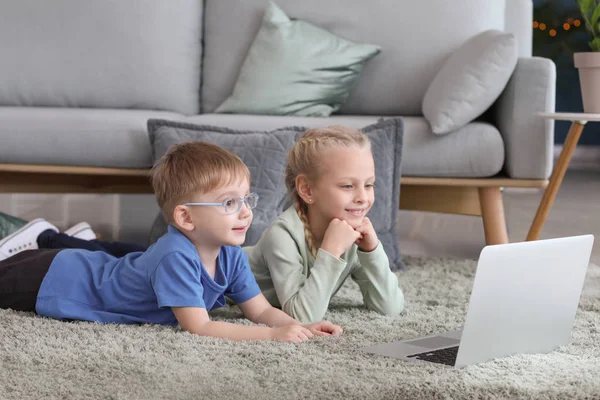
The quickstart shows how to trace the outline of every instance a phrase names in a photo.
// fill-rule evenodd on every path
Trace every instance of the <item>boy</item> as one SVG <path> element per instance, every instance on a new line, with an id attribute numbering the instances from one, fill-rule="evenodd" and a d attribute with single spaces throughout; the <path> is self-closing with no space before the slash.
<path id="1" fill-rule="evenodd" d="M 244 242 L 246 232 L 252 220 L 252 210 L 256 205 L 257 195 L 249 192 L 250 173 L 239 157 L 215 145 L 199 142 L 174 145 L 155 165 L 152 171 L 152 183 L 158 203 L 170 223 L 168 232 L 144 252 L 133 252 L 119 259 L 102 251 L 41 249 L 24 251 L 0 262 L 0 307 L 26 311 L 36 311 L 39 315 L 64 320 L 84 320 L 105 323 L 154 323 L 166 325 L 179 325 L 185 330 L 195 334 L 240 340 L 276 340 L 299 343 L 317 335 L 336 335 L 342 332 L 341 328 L 328 322 L 303 325 L 269 304 L 261 292 L 248 265 L 247 258 L 239 246 Z M 253 322 L 269 326 L 247 326 L 210 321 L 208 311 L 225 305 L 225 295 L 237 303 L 245 316 Z"/>

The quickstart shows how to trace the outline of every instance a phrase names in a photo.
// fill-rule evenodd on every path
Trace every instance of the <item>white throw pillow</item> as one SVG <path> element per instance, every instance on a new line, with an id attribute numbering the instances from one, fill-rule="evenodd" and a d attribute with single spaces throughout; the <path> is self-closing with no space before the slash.
<path id="1" fill-rule="evenodd" d="M 425 94 L 422 105 L 422 112 L 435 134 L 445 134 L 460 128 L 479 117 L 494 103 L 506 86 L 516 66 L 518 58 L 517 41 L 513 34 L 495 30 L 487 30 L 468 40 L 451 55 L 437 74 L 429 86 Z"/>

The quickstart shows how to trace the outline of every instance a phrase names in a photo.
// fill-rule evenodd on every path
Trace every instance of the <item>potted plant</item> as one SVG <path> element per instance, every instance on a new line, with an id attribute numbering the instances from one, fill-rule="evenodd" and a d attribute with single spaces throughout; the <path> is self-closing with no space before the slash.
<path id="1" fill-rule="evenodd" d="M 574 64 L 579 72 L 580 81 L 584 112 L 589 113 L 600 113 L 600 0 L 575 0 L 581 13 L 586 28 L 591 35 L 592 40 L 588 43 L 592 52 L 578 52 L 574 54 Z"/>

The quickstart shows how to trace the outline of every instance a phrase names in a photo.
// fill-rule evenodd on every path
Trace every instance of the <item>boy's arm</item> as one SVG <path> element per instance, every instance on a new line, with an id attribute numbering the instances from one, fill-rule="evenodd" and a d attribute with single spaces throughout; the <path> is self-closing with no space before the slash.
<path id="1" fill-rule="evenodd" d="M 194 334 L 237 340 L 265 340 L 272 339 L 272 329 L 268 327 L 248 326 L 237 325 L 223 322 L 211 321 L 206 309 L 198 307 L 172 307 L 173 312 L 182 329 Z"/>
<path id="2" fill-rule="evenodd" d="M 404 295 L 399 287 L 397 276 L 389 269 L 389 261 L 381 243 L 371 252 L 363 252 L 357 249 L 357 254 L 359 262 L 351 273 L 353 279 L 359 286 L 366 307 L 381 314 L 391 316 L 395 316 L 401 313 L 404 308 Z"/>
<path id="3" fill-rule="evenodd" d="M 182 329 L 194 334 L 229 339 L 237 341 L 252 340 L 268 340 L 272 339 L 289 342 L 298 343 L 310 339 L 313 335 L 309 329 L 298 324 L 289 325 L 277 328 L 254 326 L 246 326 L 223 322 L 211 321 L 205 308 L 196 307 L 171 307 Z"/>
<path id="4" fill-rule="evenodd" d="M 253 298 L 242 303 L 237 304 L 246 318 L 256 323 L 271 326 L 280 326 L 292 324 L 299 324 L 299 322 L 284 312 L 272 306 L 266 299 L 262 293 L 260 293 Z"/>
<path id="5" fill-rule="evenodd" d="M 270 305 L 262 293 L 249 300 L 243 303 L 238 304 L 244 315 L 250 320 L 254 322 L 271 326 L 281 326 L 293 324 L 300 324 L 300 322 L 294 319 L 282 311 Z M 322 321 L 319 323 L 307 325 L 303 325 L 315 334 L 320 336 L 342 334 L 342 328 L 326 321 Z"/>
<path id="6" fill-rule="evenodd" d="M 200 271 L 195 267 L 193 260 L 189 260 L 185 254 L 175 252 L 164 257 L 151 276 L 151 283 L 156 295 L 158 306 L 171 308 L 180 326 L 188 332 L 204 336 L 210 336 L 235 340 L 267 340 L 272 339 L 296 343 L 307 340 L 313 336 L 310 330 L 297 324 L 274 328 L 254 326 L 243 326 L 229 323 L 210 321 L 202 296 L 204 289 L 201 283 Z M 251 289 L 256 293 L 261 293 L 254 280 L 255 287 Z"/>
<path id="7" fill-rule="evenodd" d="M 236 302 L 246 317 L 253 322 L 276 327 L 284 327 L 294 325 L 301 325 L 299 321 L 282 311 L 274 307 L 269 303 L 260 289 L 252 272 L 248 263 L 248 257 L 240 248 L 233 264 L 235 273 L 226 292 L 226 294 Z M 302 325 L 310 330 L 313 334 L 319 335 L 342 334 L 342 328 L 325 321 L 322 321 L 316 324 L 306 325 Z"/>

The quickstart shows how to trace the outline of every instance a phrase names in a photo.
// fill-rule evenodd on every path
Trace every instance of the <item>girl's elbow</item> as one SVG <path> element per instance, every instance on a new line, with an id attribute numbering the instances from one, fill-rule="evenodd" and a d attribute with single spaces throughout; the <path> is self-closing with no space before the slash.
<path id="1" fill-rule="evenodd" d="M 404 296 L 403 296 L 402 292 L 399 292 L 398 298 L 395 302 L 393 309 L 393 314 L 395 314 L 391 316 L 397 316 L 401 314 L 404 310 L 405 302 Z"/>
<path id="2" fill-rule="evenodd" d="M 385 315 L 383 316 L 394 317 L 399 316 L 402 312 L 404 308 L 403 304 L 399 304 L 401 305 L 396 305 L 388 307 L 386 307 L 380 310 L 380 314 Z"/>
<path id="3" fill-rule="evenodd" d="M 373 307 L 376 311 L 382 315 L 391 317 L 395 317 L 401 314 L 404 310 L 404 296 L 400 293 L 395 299 L 386 301 L 382 303 L 379 307 Z"/>

